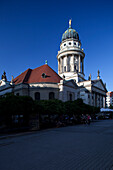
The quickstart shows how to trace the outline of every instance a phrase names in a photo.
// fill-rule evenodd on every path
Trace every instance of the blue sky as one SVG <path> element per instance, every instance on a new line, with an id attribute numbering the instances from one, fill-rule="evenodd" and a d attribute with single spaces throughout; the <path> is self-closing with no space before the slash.
<path id="1" fill-rule="evenodd" d="M 54 69 L 57 73 L 57 60 L 56 56 L 59 49 L 60 44 L 62 35 L 68 27 L 68 22 L 71 17 L 72 19 L 72 26 L 79 34 L 80 39 L 85 53 L 85 77 L 87 80 L 90 72 L 93 80 L 97 78 L 97 74 L 98 68 L 100 71 L 100 75 L 104 83 L 106 83 L 108 91 L 113 91 L 113 0 L 97 0 L 93 1 L 89 0 L 83 0 L 79 1 L 74 0 L 70 1 L 64 0 L 12 0 L 0 0 L 0 77 L 5 69 L 8 80 L 11 80 L 11 74 L 15 77 L 29 68 L 33 69 L 40 66 L 44 64 L 46 59 L 48 60 L 48 65 Z"/>

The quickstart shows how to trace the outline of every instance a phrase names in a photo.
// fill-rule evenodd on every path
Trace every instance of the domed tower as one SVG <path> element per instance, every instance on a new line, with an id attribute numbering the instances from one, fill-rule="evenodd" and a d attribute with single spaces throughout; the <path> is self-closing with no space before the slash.
<path id="1" fill-rule="evenodd" d="M 66 79 L 67 80 L 73 79 L 77 82 L 80 82 L 84 80 L 84 60 L 85 54 L 81 48 L 81 43 L 79 39 L 79 36 L 75 29 L 72 29 L 71 24 L 71 20 L 69 20 L 69 28 L 63 33 L 62 37 L 62 41 L 60 45 L 60 51 L 58 51 L 57 59 L 58 61 L 58 73 L 61 77 Z"/>

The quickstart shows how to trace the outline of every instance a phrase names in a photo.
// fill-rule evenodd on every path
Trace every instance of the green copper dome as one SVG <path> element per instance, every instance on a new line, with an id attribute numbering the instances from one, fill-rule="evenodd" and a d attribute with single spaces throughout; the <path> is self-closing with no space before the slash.
<path id="1" fill-rule="evenodd" d="M 71 26 L 71 19 L 69 22 L 69 28 L 63 33 L 62 37 L 62 41 L 67 39 L 72 38 L 79 40 L 79 36 L 75 29 L 72 29 Z"/>

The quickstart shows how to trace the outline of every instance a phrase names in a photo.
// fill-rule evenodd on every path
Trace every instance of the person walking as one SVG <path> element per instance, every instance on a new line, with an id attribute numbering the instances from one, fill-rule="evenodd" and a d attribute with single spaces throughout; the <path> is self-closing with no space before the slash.
<path id="1" fill-rule="evenodd" d="M 91 119 L 90 115 L 88 115 L 87 118 L 87 124 L 90 125 Z"/>

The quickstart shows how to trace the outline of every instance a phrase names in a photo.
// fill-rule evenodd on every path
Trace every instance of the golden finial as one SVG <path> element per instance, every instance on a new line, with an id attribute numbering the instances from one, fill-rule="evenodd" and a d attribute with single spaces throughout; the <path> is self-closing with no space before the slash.
<path id="1" fill-rule="evenodd" d="M 71 28 L 71 24 L 72 20 L 71 18 L 69 21 L 69 28 Z"/>
<path id="2" fill-rule="evenodd" d="M 12 74 L 11 84 L 13 84 L 13 83 L 14 78 Z"/>
<path id="3" fill-rule="evenodd" d="M 12 82 L 14 79 L 13 74 L 12 76 Z"/>

